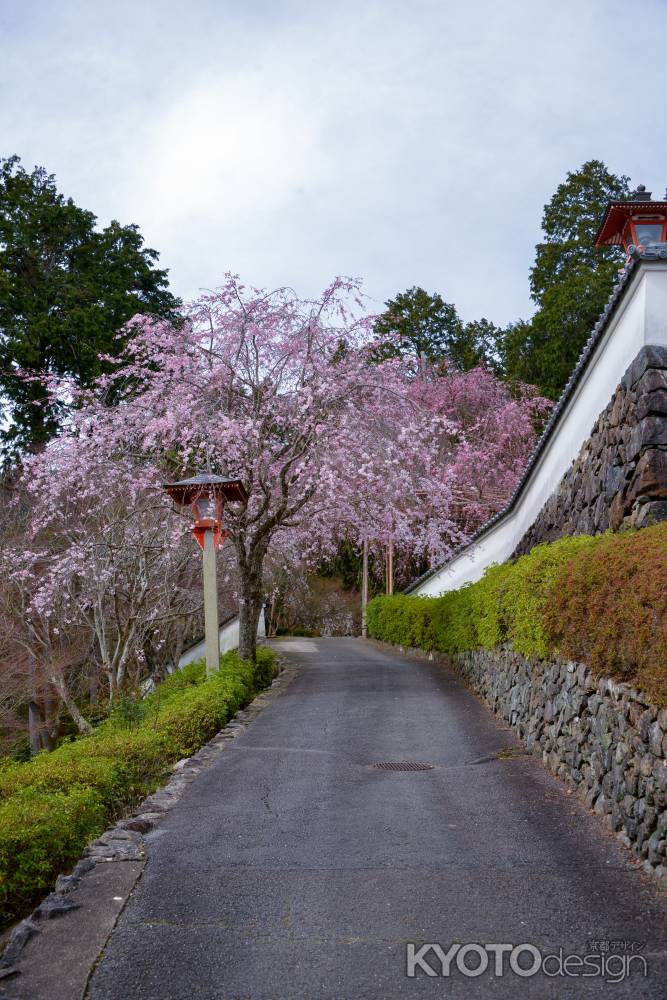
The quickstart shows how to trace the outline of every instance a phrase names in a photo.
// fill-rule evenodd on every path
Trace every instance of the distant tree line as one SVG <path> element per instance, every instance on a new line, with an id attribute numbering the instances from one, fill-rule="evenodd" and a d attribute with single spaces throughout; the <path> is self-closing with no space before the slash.
<path id="1" fill-rule="evenodd" d="M 147 247 L 137 225 L 114 221 L 99 229 L 96 216 L 59 192 L 54 177 L 41 166 L 27 172 L 16 155 L 0 161 L 0 446 L 6 465 L 43 446 L 58 430 L 68 411 L 68 399 L 51 395 L 40 376 L 70 377 L 74 387 L 86 387 L 109 368 L 108 355 L 117 355 L 124 345 L 118 331 L 137 312 L 173 320 L 181 303 L 168 289 L 167 271 L 158 267 L 158 252 Z M 629 196 L 628 177 L 613 175 L 600 160 L 591 160 L 567 176 L 544 209 L 542 221 L 544 240 L 538 244 L 530 278 L 531 296 L 537 308 L 534 315 L 501 328 L 486 318 L 463 323 L 454 304 L 417 286 L 390 298 L 376 324 L 378 359 L 400 354 L 466 371 L 483 365 L 505 380 L 533 384 L 548 398 L 557 399 L 597 318 L 611 292 L 622 255 L 618 248 L 595 249 L 593 239 L 607 201 Z"/>

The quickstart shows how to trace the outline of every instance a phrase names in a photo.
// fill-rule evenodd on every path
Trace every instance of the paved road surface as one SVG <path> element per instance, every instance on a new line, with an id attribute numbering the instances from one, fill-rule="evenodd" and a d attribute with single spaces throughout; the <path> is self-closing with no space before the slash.
<path id="1" fill-rule="evenodd" d="M 294 682 L 190 788 L 149 841 L 149 862 L 114 931 L 89 988 L 91 1000 L 334 1000 L 452 997 L 533 998 L 667 998 L 666 895 L 629 861 L 630 857 L 593 816 L 530 756 L 476 761 L 517 742 L 455 678 L 436 665 L 408 659 L 357 640 L 286 640 L 280 646 L 303 666 Z M 493 976 L 492 967 L 477 978 L 467 978 L 452 964 L 451 978 L 406 975 L 406 943 L 439 942 L 446 953 L 452 943 L 531 943 L 547 952 L 588 953 L 590 940 L 644 942 L 649 979 L 635 962 L 631 978 L 615 984 L 596 978 Z M 437 766 L 421 773 L 375 770 L 374 762 L 427 761 Z M 429 952 L 427 964 L 440 972 L 439 962 Z M 466 959 L 473 968 L 479 959 L 471 952 Z"/>

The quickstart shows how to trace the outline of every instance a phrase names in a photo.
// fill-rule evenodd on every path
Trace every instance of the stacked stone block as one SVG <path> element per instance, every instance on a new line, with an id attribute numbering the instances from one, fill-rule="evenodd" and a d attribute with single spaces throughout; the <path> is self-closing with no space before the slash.
<path id="1" fill-rule="evenodd" d="M 515 556 L 525 554 L 536 544 L 574 534 L 594 534 L 627 526 L 642 527 L 667 517 L 667 347 L 644 347 L 626 372 L 611 401 L 599 417 L 576 459 L 514 552 Z"/>
<path id="2" fill-rule="evenodd" d="M 506 720 L 534 753 L 540 753 L 546 766 L 572 787 L 588 806 L 603 816 L 608 825 L 643 862 L 645 868 L 667 882 L 667 709 L 651 704 L 642 693 L 627 684 L 595 678 L 587 666 L 558 659 L 542 662 L 528 660 L 505 646 L 492 650 L 476 650 L 453 657 L 454 667 L 498 715 Z"/>

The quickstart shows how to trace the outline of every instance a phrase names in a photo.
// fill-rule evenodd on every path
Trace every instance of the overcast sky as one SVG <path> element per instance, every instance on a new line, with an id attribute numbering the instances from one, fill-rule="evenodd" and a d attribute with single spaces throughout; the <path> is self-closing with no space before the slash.
<path id="1" fill-rule="evenodd" d="M 0 157 L 18 153 L 28 168 L 39 163 L 55 174 L 60 190 L 107 221 L 136 222 L 169 271 L 173 290 L 186 298 L 219 282 L 228 269 L 259 286 L 291 285 L 306 296 L 323 288 L 335 274 L 359 275 L 377 303 L 416 283 L 454 302 L 465 320 L 485 316 L 500 324 L 530 313 L 528 271 L 539 236 L 542 207 L 568 172 L 594 156 L 662 196 L 667 177 L 664 40 L 667 36 L 667 0 L 381 0 L 113 0 L 0 0 Z"/>

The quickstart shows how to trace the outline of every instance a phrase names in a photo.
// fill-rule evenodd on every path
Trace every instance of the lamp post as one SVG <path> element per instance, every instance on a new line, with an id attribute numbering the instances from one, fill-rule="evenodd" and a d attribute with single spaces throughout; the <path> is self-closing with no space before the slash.
<path id="1" fill-rule="evenodd" d="M 386 595 L 393 595 L 394 587 L 394 551 L 393 536 L 389 541 L 387 546 L 386 567 Z"/>
<path id="2" fill-rule="evenodd" d="M 208 473 L 203 473 L 188 479 L 164 485 L 166 492 L 180 506 L 191 506 L 194 517 L 192 532 L 203 553 L 206 672 L 208 677 L 219 669 L 219 635 L 216 566 L 216 551 L 227 535 L 223 527 L 223 513 L 225 501 L 246 502 L 247 493 L 241 481 Z"/>
<path id="3" fill-rule="evenodd" d="M 368 635 L 367 615 L 368 597 L 368 540 L 364 538 L 363 543 L 362 566 L 362 585 L 361 604 L 362 626 L 362 636 L 365 640 Z"/>

